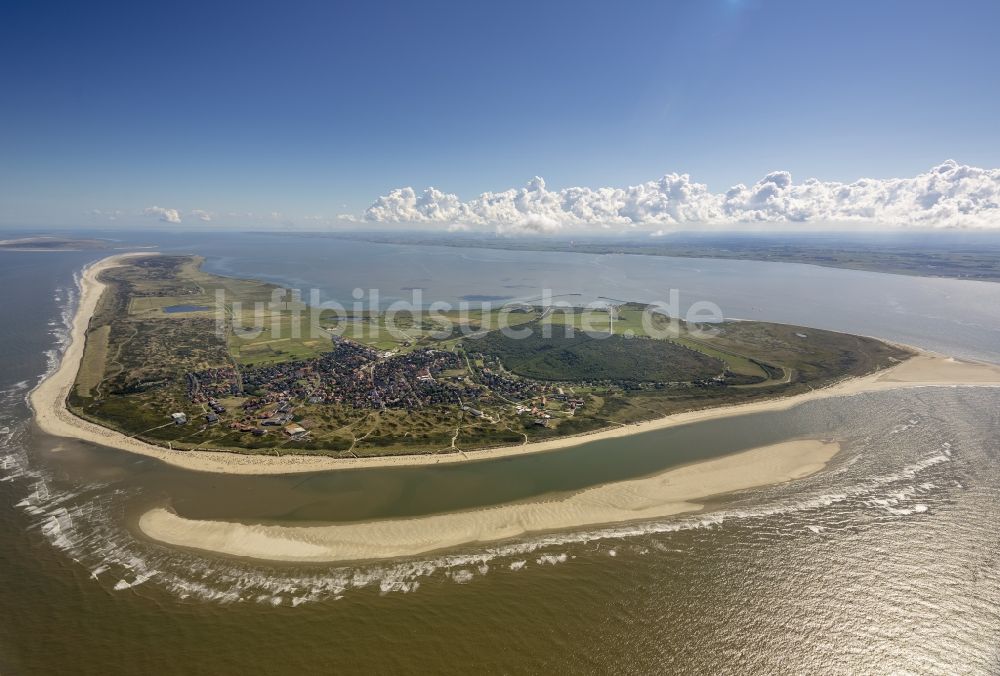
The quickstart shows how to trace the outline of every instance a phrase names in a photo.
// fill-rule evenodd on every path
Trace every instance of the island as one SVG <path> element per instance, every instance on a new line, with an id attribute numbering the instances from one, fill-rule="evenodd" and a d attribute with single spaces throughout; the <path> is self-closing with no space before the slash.
<path id="1" fill-rule="evenodd" d="M 27 251 L 64 251 L 97 250 L 111 248 L 112 244 L 109 240 L 90 238 L 76 238 L 42 235 L 44 236 L 35 236 L 0 240 L 0 250 Z"/>
<path id="2" fill-rule="evenodd" d="M 71 414 L 125 438 L 177 454 L 222 451 L 264 457 L 321 456 L 347 460 L 380 457 L 473 457 L 485 449 L 532 446 L 692 413 L 805 394 L 850 379 L 880 372 L 914 355 L 913 350 L 867 337 L 757 321 L 730 321 L 709 325 L 691 325 L 637 303 L 607 301 L 599 307 L 553 306 L 518 303 L 434 313 L 370 310 L 335 312 L 313 308 L 276 285 L 204 273 L 199 257 L 137 254 L 102 267 L 95 280 L 101 286 L 85 329 L 85 346 L 66 398 Z"/>
<path id="3" fill-rule="evenodd" d="M 632 379 L 593 381 L 586 373 L 569 382 L 538 379 L 538 368 L 552 368 L 552 362 L 528 359 L 505 365 L 504 342 L 471 324 L 452 337 L 425 335 L 414 325 L 401 340 L 382 338 L 373 345 L 347 337 L 346 348 L 359 350 L 369 378 L 433 351 L 448 363 L 425 364 L 414 373 L 420 387 L 470 388 L 484 393 L 480 400 L 462 399 L 414 408 L 391 406 L 381 390 L 375 406 L 351 406 L 301 389 L 269 392 L 242 376 L 249 371 L 268 378 L 283 371 L 287 382 L 309 383 L 308 373 L 336 348 L 340 323 L 375 328 L 389 319 L 379 313 L 326 318 L 326 337 L 268 338 L 264 329 L 291 330 L 301 302 L 274 308 L 275 285 L 204 274 L 199 259 L 137 252 L 111 256 L 86 267 L 78 279 L 80 294 L 66 347 L 57 366 L 28 396 L 37 428 L 45 433 L 120 449 L 197 471 L 251 474 L 277 474 L 398 465 L 454 463 L 545 451 L 681 425 L 764 411 L 786 410 L 808 401 L 909 387 L 1000 385 L 1000 367 L 863 337 L 760 322 L 727 322 L 711 333 L 687 326 L 659 349 L 695 351 L 687 366 L 705 365 L 704 356 L 726 364 L 726 372 L 686 381 Z M 270 321 L 255 338 L 233 301 L 212 308 L 219 292 L 229 298 L 258 299 Z M 472 375 L 540 387 L 541 392 L 520 401 Z M 522 323 L 554 321 L 568 313 L 521 307 Z M 624 341 L 646 340 L 626 323 L 630 307 L 617 306 L 621 315 L 614 325 Z M 517 327 L 517 307 L 498 309 Z M 493 319 L 493 310 L 479 315 L 481 324 Z M 611 323 L 607 308 L 594 312 Z M 229 392 L 217 391 L 229 377 Z M 263 425 L 277 416 L 281 425 Z M 334 444 L 337 435 L 350 441 Z"/>

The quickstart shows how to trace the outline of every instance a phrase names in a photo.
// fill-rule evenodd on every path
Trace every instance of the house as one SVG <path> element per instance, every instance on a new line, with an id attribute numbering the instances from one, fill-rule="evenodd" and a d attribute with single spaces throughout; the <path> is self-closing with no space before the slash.
<path id="1" fill-rule="evenodd" d="M 260 425 L 269 426 L 281 426 L 291 421 L 291 416 L 286 413 L 281 413 L 273 416 L 262 421 Z"/>
<path id="2" fill-rule="evenodd" d="M 206 423 L 211 424 L 216 424 L 219 420 L 219 416 L 213 413 L 214 414 L 208 414 L 204 416 Z"/>
<path id="3" fill-rule="evenodd" d="M 178 425 L 183 425 L 187 423 L 187 417 L 185 413 L 179 412 L 171 413 L 171 417 L 174 423 Z"/>
<path id="4" fill-rule="evenodd" d="M 285 433 L 294 438 L 302 436 L 307 434 L 307 430 L 298 424 L 293 423 L 285 426 L 284 429 Z"/>

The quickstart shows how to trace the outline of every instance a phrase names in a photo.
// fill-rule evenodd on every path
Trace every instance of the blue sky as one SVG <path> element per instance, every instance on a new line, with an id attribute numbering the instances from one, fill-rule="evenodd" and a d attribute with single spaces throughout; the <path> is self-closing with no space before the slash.
<path id="1" fill-rule="evenodd" d="M 0 10 L 0 223 L 7 225 L 90 225 L 115 212 L 122 224 L 143 222 L 140 213 L 149 206 L 210 212 L 221 225 L 229 212 L 300 222 L 307 217 L 360 212 L 393 188 L 435 186 L 466 201 L 483 192 L 521 186 L 534 175 L 544 176 L 549 188 L 627 186 L 679 171 L 721 193 L 737 182 L 752 184 L 773 169 L 828 181 L 915 176 L 950 158 L 979 167 L 1000 167 L 999 2 L 846 2 L 694 0 L 686 2 L 533 2 L 67 3 L 5 2 Z"/>

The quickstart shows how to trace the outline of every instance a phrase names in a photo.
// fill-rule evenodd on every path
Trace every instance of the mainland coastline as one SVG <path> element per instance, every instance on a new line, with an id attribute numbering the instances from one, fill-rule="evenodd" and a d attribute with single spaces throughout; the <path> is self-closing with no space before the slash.
<path id="1" fill-rule="evenodd" d="M 29 396 L 38 429 L 55 436 L 73 438 L 154 458 L 192 471 L 240 474 L 284 474 L 349 469 L 478 461 L 523 454 L 551 451 L 602 439 L 615 438 L 692 423 L 765 411 L 786 410 L 806 401 L 908 387 L 935 386 L 1000 386 L 1000 365 L 958 360 L 913 348 L 914 356 L 889 369 L 842 381 L 827 387 L 792 396 L 691 411 L 660 418 L 557 439 L 467 452 L 461 451 L 444 454 L 354 458 L 348 459 L 306 455 L 251 455 L 221 450 L 205 451 L 178 451 L 154 445 L 80 418 L 70 411 L 66 403 L 74 384 L 83 356 L 88 326 L 105 286 L 98 278 L 104 270 L 117 266 L 130 257 L 151 254 L 147 251 L 113 255 L 87 266 L 79 277 L 80 291 L 78 305 L 72 321 L 69 342 L 56 369 L 42 380 Z"/>

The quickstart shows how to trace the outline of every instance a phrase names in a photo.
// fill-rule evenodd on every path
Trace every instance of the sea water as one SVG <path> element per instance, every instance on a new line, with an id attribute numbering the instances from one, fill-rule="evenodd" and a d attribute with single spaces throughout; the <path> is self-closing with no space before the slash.
<path id="1" fill-rule="evenodd" d="M 923 388 L 812 402 L 784 412 L 751 415 L 597 443 L 555 453 L 452 466 L 269 477 L 239 477 L 188 472 L 126 453 L 45 436 L 32 429 L 24 398 L 39 376 L 55 364 L 75 297 L 74 274 L 99 252 L 0 252 L 6 316 L 18 318 L 0 329 L 0 499 L 0 673 L 236 673 L 545 671 L 606 672 L 844 672 L 994 673 L 1000 664 L 1000 552 L 995 527 L 1000 511 L 1000 391 L 980 388 Z M 160 546 L 136 534 L 135 518 L 151 505 L 168 504 L 187 517 L 306 524 L 419 515 L 560 494 L 607 480 L 649 474 L 682 458 L 704 457 L 798 436 L 836 437 L 845 448 L 825 471 L 807 479 L 714 501 L 701 513 L 654 521 L 545 534 L 400 560 L 330 566 L 281 565 L 221 558 Z M 831 287 L 823 321 L 923 345 L 922 333 L 945 353 L 989 356 L 995 349 L 997 285 L 978 284 L 973 298 L 987 305 L 972 312 L 963 283 L 833 270 L 838 285 L 870 285 L 885 303 L 880 314 L 867 299 L 860 309 Z M 583 279 L 604 263 L 566 253 L 565 278 Z M 716 268 L 685 280 L 685 288 L 719 288 Z M 225 267 L 246 276 L 257 265 L 266 277 L 266 262 L 231 257 Z M 201 249 L 196 237 L 183 245 L 213 258 L 226 240 L 214 235 Z M 351 255 L 406 260 L 406 252 L 383 253 L 379 245 L 365 245 Z M 767 268 L 758 275 L 780 280 L 789 265 L 755 264 Z M 806 323 L 807 316 L 779 317 L 777 303 L 761 317 Z M 725 263 L 733 280 L 750 273 L 739 261 Z M 493 287 L 537 282 L 524 278 L 495 281 Z M 323 282 L 331 292 L 354 282 Z M 493 296 L 485 285 L 464 290 Z M 232 236 L 231 254 L 245 240 Z M 322 281 L 299 274 L 305 285 Z"/>

